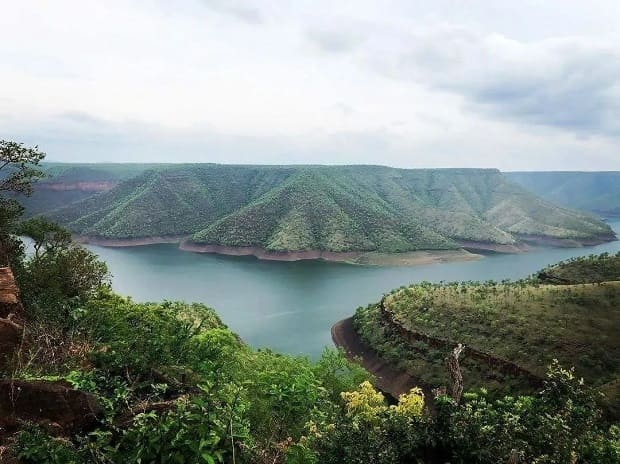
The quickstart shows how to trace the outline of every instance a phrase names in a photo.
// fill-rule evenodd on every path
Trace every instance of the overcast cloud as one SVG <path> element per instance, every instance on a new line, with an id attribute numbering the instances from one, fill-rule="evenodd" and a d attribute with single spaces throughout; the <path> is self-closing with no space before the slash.
<path id="1" fill-rule="evenodd" d="M 492 0 L 380 1 L 369 2 L 204 0 L 158 1 L 24 0 L 3 4 L 0 26 L 0 137 L 40 145 L 54 161 L 176 161 L 180 162 L 382 164 L 404 167 L 496 167 L 506 170 L 620 170 L 620 3 L 613 1 L 549 0 L 545 2 Z"/>

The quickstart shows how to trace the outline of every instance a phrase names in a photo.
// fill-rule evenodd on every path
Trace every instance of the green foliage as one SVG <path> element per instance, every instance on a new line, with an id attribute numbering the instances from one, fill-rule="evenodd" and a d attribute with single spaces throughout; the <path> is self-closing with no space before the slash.
<path id="1" fill-rule="evenodd" d="M 493 401 L 489 400 L 485 392 L 465 394 L 463 406 L 456 406 L 450 399 L 443 399 L 440 405 L 438 417 L 438 426 L 442 431 L 443 446 L 452 450 L 452 463 L 485 463 L 508 462 L 512 449 L 522 462 L 557 464 L 566 463 L 590 453 L 591 443 L 600 433 L 596 428 L 599 413 L 592 394 L 583 384 L 581 379 L 577 379 L 572 371 L 561 368 L 555 361 L 549 369 L 543 390 L 535 396 L 507 397 Z M 579 461 L 584 462 L 614 462 L 610 461 Z"/>
<path id="2" fill-rule="evenodd" d="M 80 464 L 84 462 L 75 449 L 72 443 L 65 439 L 55 438 L 47 434 L 40 427 L 32 426 L 21 431 L 17 436 L 15 447 L 17 451 L 16 455 L 20 460 L 20 462 L 38 464 L 38 463 L 61 464 Z"/>
<path id="3" fill-rule="evenodd" d="M 22 193 L 27 195 L 31 193 L 33 181 L 43 176 L 43 172 L 37 167 L 46 154 L 39 150 L 37 146 L 32 148 L 26 147 L 21 143 L 3 140 L 0 140 L 0 192 Z"/>
<path id="4" fill-rule="evenodd" d="M 325 422 L 318 424 L 310 424 L 307 440 L 316 453 L 317 462 L 326 463 L 406 463 L 422 462 L 426 449 L 430 448 L 430 417 L 422 415 L 423 396 L 419 390 L 415 389 L 400 398 L 398 405 L 389 407 L 385 402 L 383 395 L 374 390 L 369 382 L 363 382 L 356 391 L 342 393 L 345 413 L 331 418 L 336 422 Z"/>
<path id="5" fill-rule="evenodd" d="M 20 242 L 14 238 L 14 232 L 17 222 L 23 212 L 23 208 L 13 197 L 17 195 L 27 196 L 31 194 L 33 182 L 43 176 L 43 172 L 37 167 L 46 154 L 39 151 L 37 147 L 29 148 L 20 143 L 0 140 L 0 265 L 18 265 L 24 252 Z"/>
<path id="6" fill-rule="evenodd" d="M 132 424 L 124 433 L 119 445 L 117 462 L 134 463 L 148 462 L 190 464 L 204 463 L 208 464 L 223 463 L 226 457 L 231 453 L 230 442 L 226 440 L 228 436 L 228 411 L 209 399 L 208 395 L 195 395 L 190 399 L 179 400 L 173 409 L 163 414 L 152 412 L 143 413 L 136 416 Z"/>
<path id="7" fill-rule="evenodd" d="M 96 365 L 112 373 L 122 373 L 129 370 L 134 374 L 144 375 L 159 367 L 189 364 L 198 366 L 207 362 L 224 349 L 223 345 L 238 344 L 237 340 L 231 336 L 218 337 L 221 333 L 221 322 L 212 310 L 200 304 L 187 305 L 179 302 L 164 302 L 160 304 L 137 304 L 128 299 L 116 295 L 105 289 L 101 289 L 97 295 L 92 298 L 75 313 L 77 329 L 96 342 L 97 346 L 91 356 Z"/>
<path id="8" fill-rule="evenodd" d="M 35 255 L 21 263 L 15 268 L 17 281 L 20 287 L 22 300 L 31 317 L 41 318 L 48 321 L 55 321 L 66 327 L 71 323 L 71 313 L 97 292 L 99 288 L 108 284 L 109 274 L 106 266 L 96 255 L 85 248 L 72 242 L 67 232 L 56 226 L 40 230 L 31 221 L 39 222 L 39 219 L 29 221 L 24 230 L 35 237 Z"/>
<path id="9" fill-rule="evenodd" d="M 314 375 L 318 378 L 325 389 L 330 396 L 330 400 L 334 403 L 338 403 L 340 399 L 340 392 L 351 391 L 363 382 L 372 380 L 371 375 L 360 365 L 347 360 L 342 350 L 325 349 L 321 357 L 313 366 Z"/>
<path id="10" fill-rule="evenodd" d="M 15 233 L 19 235 L 25 236 L 33 240 L 33 246 L 36 258 L 40 258 L 41 256 L 49 253 L 52 254 L 71 246 L 71 236 L 70 232 L 53 222 L 43 217 L 37 217 L 24 221 L 16 228 Z"/>

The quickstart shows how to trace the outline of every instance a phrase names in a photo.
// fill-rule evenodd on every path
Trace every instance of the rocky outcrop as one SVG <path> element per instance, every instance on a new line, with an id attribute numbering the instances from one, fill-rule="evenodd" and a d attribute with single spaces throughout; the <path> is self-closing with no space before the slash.
<path id="1" fill-rule="evenodd" d="M 19 291 L 12 272 L 9 267 L 0 267 L 0 371 L 4 369 L 13 357 L 21 341 L 23 330 L 21 319 L 23 315 L 23 309 L 19 297 Z"/>
<path id="2" fill-rule="evenodd" d="M 0 318 L 5 318 L 12 313 L 19 316 L 23 311 L 19 298 L 19 290 L 16 284 L 15 279 L 10 267 L 0 267 Z"/>
<path id="3" fill-rule="evenodd" d="M 74 432 L 87 430 L 95 424 L 101 410 L 94 395 L 74 389 L 64 382 L 35 381 L 29 381 L 6 379 L 8 380 L 0 380 L 0 427 L 5 433 L 16 429 L 24 422 L 36 423 L 45 427 L 51 432 L 57 434 L 69 434 Z"/>

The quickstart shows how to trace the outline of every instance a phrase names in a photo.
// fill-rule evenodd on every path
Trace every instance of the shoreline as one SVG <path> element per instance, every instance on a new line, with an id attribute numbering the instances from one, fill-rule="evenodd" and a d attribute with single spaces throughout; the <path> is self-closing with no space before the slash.
<path id="1" fill-rule="evenodd" d="M 259 247 L 232 247 L 217 245 L 204 245 L 195 243 L 185 239 L 179 244 L 179 249 L 197 253 L 205 253 L 236 256 L 253 256 L 260 260 L 283 261 L 320 260 L 345 263 L 349 264 L 366 265 L 402 266 L 428 264 L 452 261 L 463 261 L 479 259 L 483 256 L 463 250 L 424 250 L 400 253 L 358 252 L 336 252 L 316 250 L 281 252 L 268 251 Z"/>
<path id="2" fill-rule="evenodd" d="M 416 380 L 407 373 L 397 368 L 379 356 L 374 350 L 361 340 L 353 325 L 353 316 L 339 321 L 331 327 L 332 340 L 336 347 L 343 349 L 345 355 L 350 361 L 357 362 L 375 377 L 375 387 L 397 400 L 400 395 L 409 392 L 411 388 L 418 386 L 422 388 L 427 398 L 433 398 L 429 387 Z"/>
<path id="3" fill-rule="evenodd" d="M 187 236 L 160 236 L 139 238 L 117 239 L 79 235 L 71 235 L 76 242 L 83 244 L 87 244 L 106 247 L 123 247 L 142 246 L 160 244 L 180 243 L 183 240 L 187 238 Z"/>
<path id="4" fill-rule="evenodd" d="M 260 260 L 289 262 L 307 260 L 318 260 L 359 265 L 398 266 L 409 266 L 460 261 L 469 261 L 481 259 L 488 254 L 516 254 L 528 252 L 538 247 L 575 248 L 587 247 L 618 240 L 616 235 L 590 239 L 558 239 L 550 237 L 532 236 L 519 236 L 520 242 L 513 244 L 499 244 L 471 241 L 458 241 L 460 248 L 451 250 L 421 250 L 397 253 L 386 253 L 374 251 L 339 252 L 316 250 L 282 251 L 270 251 L 256 246 L 229 246 L 194 243 L 188 235 L 116 239 L 79 235 L 73 235 L 74 240 L 79 243 L 107 247 L 129 247 L 162 244 L 178 244 L 178 248 L 183 251 L 234 256 L 252 256 Z"/>

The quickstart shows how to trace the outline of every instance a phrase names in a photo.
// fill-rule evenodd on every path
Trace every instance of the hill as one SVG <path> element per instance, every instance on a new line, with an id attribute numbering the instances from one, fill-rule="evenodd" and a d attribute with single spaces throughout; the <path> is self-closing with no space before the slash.
<path id="1" fill-rule="evenodd" d="M 378 352 L 427 385 L 432 386 L 446 385 L 447 381 L 443 360 L 449 351 L 460 342 L 467 347 L 462 364 L 466 388 L 485 386 L 492 390 L 510 387 L 520 392 L 543 378 L 546 367 L 556 358 L 562 364 L 575 366 L 577 375 L 592 379 L 599 386 L 616 384 L 620 376 L 620 280 L 601 282 L 601 276 L 620 276 L 620 254 L 584 258 L 552 266 L 530 279 L 514 282 L 468 282 L 445 284 L 424 283 L 398 289 L 389 294 L 378 304 L 358 309 L 353 322 L 361 338 Z M 556 285 L 541 283 L 540 274 L 561 276 L 566 284 Z M 615 397 L 614 407 L 619 414 L 620 397 Z"/>
<path id="2" fill-rule="evenodd" d="M 123 180 L 131 178 L 148 169 L 158 169 L 166 165 L 147 164 L 111 163 L 94 164 L 60 163 L 42 163 L 41 168 L 47 176 L 34 183 L 32 196 L 20 196 L 18 199 L 25 209 L 26 216 L 32 216 L 50 211 L 89 197 L 94 194 L 110 190 L 119 184 Z"/>
<path id="3" fill-rule="evenodd" d="M 275 253 L 305 250 L 318 250 L 332 252 L 378 252 L 391 253 L 418 250 L 448 250 L 462 247 L 516 250 L 523 241 L 550 241 L 567 245 L 596 243 L 613 239 L 613 233 L 606 224 L 586 214 L 558 207 L 539 198 L 507 180 L 499 171 L 462 169 L 410 170 L 373 166 L 271 166 L 181 165 L 148 170 L 121 182 L 112 189 L 47 213 L 76 233 L 91 237 L 117 240 L 156 237 L 191 236 L 191 246 L 253 247 Z"/>
<path id="4" fill-rule="evenodd" d="M 504 173 L 509 179 L 547 200 L 557 204 L 589 211 L 605 217 L 620 217 L 620 171 L 610 172 L 510 172 Z"/>
<path id="5" fill-rule="evenodd" d="M 574 258 L 552 265 L 542 270 L 536 275 L 536 279 L 543 284 L 566 284 L 597 283 L 613 281 L 620 281 L 620 259 L 618 255 L 605 254 Z"/>

